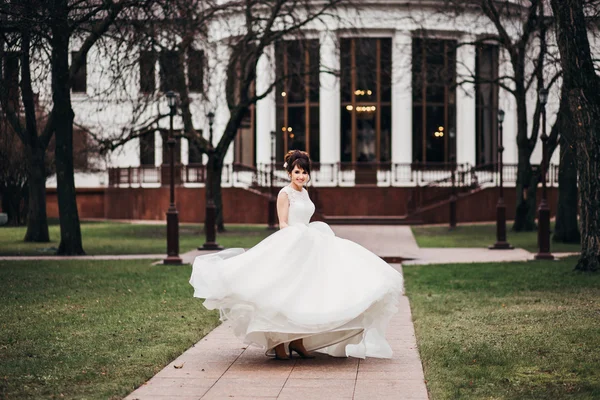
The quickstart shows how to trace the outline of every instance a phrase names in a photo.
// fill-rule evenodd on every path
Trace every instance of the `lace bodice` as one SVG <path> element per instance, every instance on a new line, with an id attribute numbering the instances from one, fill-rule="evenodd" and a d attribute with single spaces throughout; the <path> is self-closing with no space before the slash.
<path id="1" fill-rule="evenodd" d="M 315 210 L 315 204 L 311 201 L 307 190 L 303 188 L 301 192 L 297 191 L 289 186 L 286 186 L 281 189 L 280 193 L 286 193 L 289 201 L 288 225 L 303 224 L 308 225 Z"/>

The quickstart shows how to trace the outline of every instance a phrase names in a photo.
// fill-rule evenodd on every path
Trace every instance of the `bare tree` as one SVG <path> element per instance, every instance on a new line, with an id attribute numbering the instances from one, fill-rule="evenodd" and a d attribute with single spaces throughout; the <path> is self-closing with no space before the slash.
<path id="1" fill-rule="evenodd" d="M 469 45 L 496 44 L 505 52 L 511 71 L 507 74 L 501 74 L 498 78 L 488 82 L 496 84 L 515 98 L 517 117 L 517 131 L 518 165 L 516 190 L 517 194 L 516 213 L 513 230 L 518 231 L 529 231 L 535 229 L 536 204 L 536 193 L 540 175 L 532 166 L 530 159 L 539 138 L 541 106 L 538 100 L 535 105 L 531 127 L 528 122 L 528 92 L 543 87 L 550 88 L 559 78 L 559 73 L 554 74 L 549 80 L 545 80 L 545 72 L 552 60 L 548 60 L 549 54 L 545 38 L 546 26 L 544 18 L 540 17 L 540 5 L 542 0 L 500 2 L 493 0 L 479 0 L 457 1 L 451 0 L 441 10 L 446 19 L 451 12 L 459 16 L 474 11 L 483 15 L 485 25 L 491 24 L 494 33 L 477 35 L 475 42 L 462 43 L 458 46 Z M 556 146 L 558 135 L 557 130 L 553 128 L 550 140 L 551 153 Z M 477 81 L 474 70 L 471 76 L 458 83 L 482 83 L 481 79 Z"/>
<path id="2" fill-rule="evenodd" d="M 225 93 L 230 115 L 219 142 L 214 147 L 210 146 L 207 150 L 209 156 L 208 167 L 208 174 L 212 176 L 208 196 L 212 193 L 218 210 L 222 210 L 221 191 L 221 173 L 226 153 L 251 105 L 268 95 L 277 85 L 279 80 L 286 79 L 284 75 L 273 77 L 262 93 L 254 89 L 258 62 L 269 47 L 284 39 L 294 38 L 298 40 L 303 37 L 303 29 L 312 24 L 316 24 L 330 18 L 329 24 L 340 18 L 335 11 L 349 2 L 342 0 L 330 0 L 319 2 L 304 0 L 273 0 L 253 1 L 247 0 L 240 3 L 237 10 L 244 18 L 236 36 L 231 36 L 229 40 L 229 56 L 227 60 Z M 222 212 L 218 211 L 217 217 L 218 227 L 223 228 Z"/>
<path id="3" fill-rule="evenodd" d="M 0 113 L 0 195 L 2 198 L 2 207 L 4 211 L 8 213 L 9 224 L 14 225 L 22 225 L 27 223 L 27 217 L 29 213 L 29 176 L 30 178 L 29 170 L 30 166 L 27 161 L 26 147 L 4 117 L 4 113 Z M 54 173 L 54 158 L 53 154 L 49 154 L 45 159 L 45 164 L 43 168 L 45 179 Z M 37 105 L 38 101 L 36 99 L 36 108 L 39 111 L 35 118 L 40 121 L 44 121 L 47 119 L 42 114 L 43 110 Z M 53 147 L 53 142 L 51 141 L 48 147 Z"/>
<path id="4" fill-rule="evenodd" d="M 333 23 L 340 18 L 334 11 L 350 2 L 347 0 L 329 0 L 318 2 L 307 0 L 248 0 L 204 1 L 172 0 L 158 3 L 153 12 L 155 19 L 150 27 L 145 27 L 138 38 L 138 43 L 152 41 L 152 47 L 161 51 L 176 53 L 178 61 L 171 68 L 173 89 L 179 94 L 183 130 L 180 136 L 186 138 L 207 156 L 207 199 L 212 196 L 217 207 L 217 218 L 219 229 L 224 230 L 221 190 L 221 177 L 227 152 L 251 106 L 270 94 L 285 76 L 272 77 L 262 92 L 256 90 L 257 63 L 261 57 L 268 57 L 270 62 L 274 62 L 268 54 L 268 49 L 279 41 L 293 39 L 302 40 L 305 28 L 318 25 L 322 30 L 326 19 Z M 195 107 L 190 94 L 189 78 L 185 73 L 186 54 L 199 46 L 205 49 L 210 60 L 206 62 L 205 85 L 202 101 L 205 107 Z M 99 138 L 102 145 L 109 152 L 157 127 L 165 116 L 159 113 L 147 118 L 140 118 L 117 135 Z M 228 118 L 217 135 L 218 143 L 211 143 L 203 132 L 193 125 L 195 113 L 215 110 L 218 101 L 228 109 Z M 208 29 L 218 32 L 217 38 L 210 37 Z M 141 116 L 145 114 L 143 106 L 135 106 Z M 151 103 L 158 100 L 150 96 L 145 99 Z"/>
<path id="5" fill-rule="evenodd" d="M 26 165 L 23 161 L 25 157 L 22 145 L 16 135 L 10 128 L 4 119 L 0 119 L 0 196 L 2 203 L 1 208 L 8 216 L 8 224 L 15 226 L 24 224 L 26 221 L 28 195 L 27 197 L 27 170 Z"/>
<path id="6" fill-rule="evenodd" d="M 49 241 L 46 212 L 45 186 L 46 174 L 44 169 L 47 149 L 52 137 L 56 132 L 55 152 L 61 232 L 61 238 L 58 254 L 84 254 L 81 237 L 74 182 L 73 155 L 73 113 L 70 94 L 71 86 L 90 49 L 108 30 L 123 10 L 141 3 L 133 1 L 80 1 L 58 0 L 43 2 L 36 0 L 26 0 L 18 3 L 1 3 L 0 8 L 2 43 L 0 51 L 3 61 L 7 49 L 18 56 L 20 75 L 19 85 L 21 102 L 11 99 L 9 91 L 5 89 L 0 97 L 2 108 L 6 118 L 23 143 L 28 162 L 29 204 L 28 226 L 25 241 Z M 51 87 L 52 99 L 47 102 L 47 120 L 42 121 L 37 116 L 35 85 L 44 61 L 50 64 Z M 82 45 L 69 62 L 70 40 L 75 37 L 82 37 Z M 3 73 L 2 88 L 12 87 Z M 20 118 L 21 104 L 24 112 L 24 118 Z"/>
<path id="7" fill-rule="evenodd" d="M 582 271 L 600 271 L 600 183 L 598 179 L 600 171 L 600 80 L 595 72 L 588 40 L 583 0 L 551 0 L 556 25 L 557 39 L 560 52 L 563 74 L 564 96 L 566 96 L 570 116 L 574 122 L 571 126 L 572 138 L 577 157 L 577 168 L 579 176 L 579 192 L 581 204 L 581 223 L 582 249 L 579 261 L 575 268 Z"/>
<path id="8" fill-rule="evenodd" d="M 557 118 L 555 124 L 556 129 L 559 133 L 560 155 L 560 160 L 558 182 L 559 186 L 555 228 L 553 235 L 553 241 L 565 243 L 581 243 L 581 237 L 578 218 L 579 210 L 577 175 L 577 161 L 575 147 L 573 143 L 572 132 L 573 121 L 570 114 L 564 85 L 561 89 L 560 107 L 557 114 Z"/>
<path id="9" fill-rule="evenodd" d="M 2 23 L 0 30 L 2 34 L 0 49 L 0 57 L 3 62 L 3 72 L 0 77 L 1 83 L 0 102 L 4 118 L 22 141 L 27 162 L 28 202 L 27 229 L 24 240 L 36 242 L 48 242 L 49 238 L 46 211 L 45 183 L 46 179 L 46 149 L 52 135 L 51 126 L 47 123 L 40 131 L 35 98 L 31 66 L 32 51 L 33 43 L 39 43 L 41 35 L 31 31 L 37 28 L 35 21 L 31 21 L 34 4 L 30 1 L 21 5 L 2 3 L 0 7 L 0 16 Z M 20 89 L 25 118 L 21 118 L 20 104 L 18 98 Z"/>

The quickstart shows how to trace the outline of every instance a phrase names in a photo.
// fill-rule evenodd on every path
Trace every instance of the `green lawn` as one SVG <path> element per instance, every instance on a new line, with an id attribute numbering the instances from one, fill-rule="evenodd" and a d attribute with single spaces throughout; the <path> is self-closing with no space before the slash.
<path id="1" fill-rule="evenodd" d="M 495 224 L 487 224 L 485 225 L 460 225 L 455 229 L 450 231 L 447 226 L 415 226 L 411 227 L 419 247 L 430 248 L 473 247 L 485 247 L 492 245 L 496 242 L 496 229 Z M 516 248 L 522 248 L 532 252 L 537 252 L 537 232 L 512 232 L 509 224 L 507 227 L 507 241 Z M 551 242 L 551 252 L 580 252 L 580 245 L 567 244 Z M 552 223 L 552 230 L 554 227 L 554 223 Z"/>
<path id="2" fill-rule="evenodd" d="M 0 399 L 120 399 L 151 377 L 184 351 L 218 325 L 218 313 L 205 311 L 200 299 L 192 297 L 193 290 L 188 281 L 191 271 L 191 266 L 150 266 L 148 261 L 72 261 L 0 262 L 0 280 L 2 287 L 0 294 L 1 333 L 0 338 Z"/>
<path id="3" fill-rule="evenodd" d="M 589 275 L 573 272 L 575 258 L 569 258 L 561 261 L 488 264 L 405 266 L 406 288 L 411 304 L 419 348 L 432 400 L 449 399 L 600 399 L 600 274 Z"/>
<path id="4" fill-rule="evenodd" d="M 83 222 L 81 226 L 84 249 L 88 255 L 119 254 L 166 254 L 166 225 L 149 225 L 112 222 Z M 47 255 L 54 254 L 59 244 L 60 230 L 57 221 L 51 221 L 49 226 L 51 243 L 24 243 L 23 239 L 26 227 L 0 227 L 0 255 Z M 250 248 L 266 237 L 271 233 L 264 225 L 227 225 L 228 232 L 218 234 L 217 242 L 226 248 L 237 247 Z M 202 229 L 202 225 L 182 224 L 180 228 L 180 254 L 203 245 L 205 241 L 205 235 Z"/>

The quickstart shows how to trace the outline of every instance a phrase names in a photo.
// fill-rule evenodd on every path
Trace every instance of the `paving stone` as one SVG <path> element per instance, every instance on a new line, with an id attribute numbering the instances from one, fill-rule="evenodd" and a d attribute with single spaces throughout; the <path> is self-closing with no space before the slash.
<path id="1" fill-rule="evenodd" d="M 285 383 L 285 388 L 321 388 L 323 385 L 323 380 L 319 379 L 302 379 L 288 378 Z M 326 383 L 327 387 L 336 388 L 341 388 L 354 387 L 355 383 L 355 379 L 336 379 L 330 380 Z"/>
<path id="2" fill-rule="evenodd" d="M 143 399 L 150 396 L 196 396 L 199 398 L 205 394 L 214 383 L 213 380 L 166 378 L 157 378 L 155 377 L 132 393 L 127 399 Z"/>
<path id="3" fill-rule="evenodd" d="M 376 380 L 370 380 L 362 379 L 357 381 L 353 399 L 356 400 L 424 400 L 428 400 L 426 386 L 422 380 L 396 380 L 392 381 Z"/>
<path id="4" fill-rule="evenodd" d="M 288 377 L 277 377 L 273 376 L 267 377 L 257 377 L 252 375 L 245 378 L 222 378 L 217 382 L 230 382 L 236 385 L 244 385 L 249 386 L 253 385 L 258 386 L 273 387 L 277 387 L 281 388 L 289 381 Z"/>
<path id="5" fill-rule="evenodd" d="M 208 394 L 201 398 L 201 400 L 252 400 L 273 399 L 277 399 L 277 397 L 251 396 L 253 397 L 242 396 L 228 397 L 224 397 L 221 395 L 208 395 Z"/>
<path id="6" fill-rule="evenodd" d="M 201 396 L 188 396 L 168 395 L 136 395 L 135 397 L 129 396 L 124 399 L 127 400 L 167 400 L 171 399 L 176 400 L 198 400 L 202 398 Z"/>
<path id="7" fill-rule="evenodd" d="M 244 378 L 255 377 L 260 378 L 264 378 L 268 379 L 272 377 L 277 378 L 285 378 L 289 376 L 291 370 L 283 369 L 276 371 L 270 370 L 256 369 L 251 371 L 249 370 L 228 370 L 222 377 L 228 379 Z"/>
<path id="8" fill-rule="evenodd" d="M 259 370 L 266 372 L 274 372 L 275 374 L 279 374 L 285 372 L 289 374 L 292 370 L 294 364 L 286 363 L 290 365 L 281 365 L 281 362 L 268 362 L 271 360 L 267 360 L 262 362 L 242 363 L 237 362 L 231 365 L 227 372 L 227 373 L 238 372 L 251 372 Z"/>
<path id="9" fill-rule="evenodd" d="M 262 381 L 258 379 L 249 380 L 221 379 L 207 392 L 205 394 L 205 398 L 209 398 L 213 397 L 218 398 L 237 398 L 238 396 L 253 397 L 277 397 L 281 391 L 283 383 L 276 385 L 264 384 L 268 381 Z"/>
<path id="10" fill-rule="evenodd" d="M 420 379 L 423 380 L 424 378 L 423 372 L 419 370 L 416 370 L 412 365 L 408 368 L 400 369 L 393 369 L 386 371 L 359 371 L 357 377 L 357 381 L 366 380 L 383 380 L 388 381 L 407 380 L 416 380 Z M 398 365 L 403 365 L 401 364 L 395 364 Z"/>
<path id="11" fill-rule="evenodd" d="M 352 399 L 354 389 L 354 385 L 350 385 L 346 387 L 332 387 L 328 386 L 328 382 L 323 381 L 325 384 L 319 387 L 284 387 L 279 396 L 278 395 L 278 400 L 306 400 L 341 399 Z"/>
<path id="12" fill-rule="evenodd" d="M 381 362 L 370 362 L 367 360 L 362 361 L 359 365 L 358 371 L 359 373 L 364 372 L 397 373 L 401 373 L 405 371 L 408 371 L 414 367 L 416 362 L 420 364 L 420 360 L 417 356 L 410 358 L 406 358 L 385 360 L 381 360 Z"/>
<path id="13" fill-rule="evenodd" d="M 355 369 L 351 370 L 347 369 L 338 369 L 334 367 L 329 367 L 325 368 L 316 366 L 312 368 L 298 369 L 293 369 L 290 375 L 290 379 L 306 379 L 339 380 L 354 379 L 356 378 L 357 370 Z"/>

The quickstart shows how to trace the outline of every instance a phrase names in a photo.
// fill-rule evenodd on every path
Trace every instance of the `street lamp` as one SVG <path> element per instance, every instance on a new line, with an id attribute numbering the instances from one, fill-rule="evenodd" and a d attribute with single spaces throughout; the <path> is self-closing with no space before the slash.
<path id="1" fill-rule="evenodd" d="M 276 230 L 276 198 L 274 192 L 274 172 L 276 159 L 276 132 L 271 130 L 271 153 L 270 178 L 270 193 L 268 205 L 268 230 Z"/>
<path id="2" fill-rule="evenodd" d="M 542 122 L 542 133 L 541 137 L 542 143 L 542 197 L 538 211 L 538 252 L 535 256 L 535 260 L 551 260 L 555 258 L 550 252 L 550 211 L 547 199 L 547 187 L 546 183 L 547 167 L 548 162 L 547 157 L 547 147 L 548 137 L 546 131 L 546 105 L 548 97 L 548 90 L 544 88 L 539 90 L 539 101 L 541 106 Z"/>
<path id="3" fill-rule="evenodd" d="M 213 132 L 212 128 L 214 121 L 215 114 L 212 111 L 207 114 L 207 118 L 209 122 L 209 141 L 211 146 L 212 146 L 213 140 Z"/>
<path id="4" fill-rule="evenodd" d="M 219 250 L 223 248 L 216 243 L 216 207 L 214 201 L 214 195 L 212 185 L 212 174 L 208 170 L 211 166 L 211 172 L 214 171 L 214 154 L 215 152 L 213 146 L 213 126 L 215 114 L 212 112 L 208 112 L 207 117 L 209 124 L 209 144 L 210 146 L 207 152 L 208 158 L 206 180 L 205 184 L 207 197 L 205 209 L 205 243 L 197 249 L 202 250 Z"/>
<path id="5" fill-rule="evenodd" d="M 497 241 L 493 246 L 489 246 L 489 249 L 493 249 L 502 250 L 514 248 L 506 241 L 506 208 L 504 200 L 503 179 L 503 153 L 504 149 L 503 144 L 503 123 L 505 115 L 504 111 L 500 109 L 498 113 L 498 144 L 497 148 L 498 156 L 498 169 L 500 182 L 499 183 L 499 196 L 496 209 L 496 231 Z"/>
<path id="6" fill-rule="evenodd" d="M 169 147 L 170 167 L 170 204 L 166 214 L 167 218 L 167 256 L 163 261 L 164 264 L 181 264 L 182 260 L 179 256 L 179 247 L 178 212 L 175 205 L 175 190 L 174 192 L 175 180 L 174 149 L 176 141 L 173 136 L 173 119 L 176 113 L 177 105 L 177 98 L 174 92 L 168 91 L 166 95 L 170 112 L 169 116 L 170 120 L 169 138 L 167 142 Z"/>

